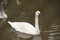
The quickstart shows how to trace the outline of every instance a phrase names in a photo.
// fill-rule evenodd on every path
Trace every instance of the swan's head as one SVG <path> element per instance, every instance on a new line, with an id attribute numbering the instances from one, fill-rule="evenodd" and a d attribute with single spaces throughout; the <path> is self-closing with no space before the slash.
<path id="1" fill-rule="evenodd" d="M 39 9 L 38 11 L 34 12 L 36 13 L 34 14 L 38 16 L 40 13 Z"/>

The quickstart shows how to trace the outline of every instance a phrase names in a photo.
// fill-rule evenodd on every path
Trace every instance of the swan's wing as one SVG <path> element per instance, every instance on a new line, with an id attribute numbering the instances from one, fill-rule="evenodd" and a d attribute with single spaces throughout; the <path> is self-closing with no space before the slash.
<path id="1" fill-rule="evenodd" d="M 28 34 L 35 34 L 35 30 L 34 26 L 28 23 L 20 22 L 13 22 L 15 23 L 11 23 L 11 27 L 15 29 L 17 31 Z"/>
<path id="2" fill-rule="evenodd" d="M 35 30 L 34 26 L 28 23 L 27 22 L 24 26 L 24 32 L 28 34 L 35 34 Z"/>
<path id="3" fill-rule="evenodd" d="M 11 27 L 17 31 L 22 32 L 23 32 L 23 28 L 22 24 L 18 22 L 13 22 L 15 23 L 10 23 Z"/>

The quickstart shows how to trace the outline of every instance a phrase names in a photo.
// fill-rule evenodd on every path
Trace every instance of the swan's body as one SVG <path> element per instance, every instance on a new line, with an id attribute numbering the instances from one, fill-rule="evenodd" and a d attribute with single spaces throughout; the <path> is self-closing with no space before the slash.
<path id="1" fill-rule="evenodd" d="M 21 33 L 30 34 L 29 37 L 32 35 L 32 36 L 35 35 L 39 35 L 40 33 L 38 22 L 38 17 L 40 13 L 38 10 L 35 14 L 35 27 L 29 23 L 27 22 L 12 22 L 8 21 L 8 22 L 11 26 L 12 28 Z M 28 36 L 27 37 L 28 39 Z"/>
<path id="2" fill-rule="evenodd" d="M 5 14 L 3 7 L 3 4 L 7 4 L 6 1 L 8 0 L 4 0 L 1 2 L 0 9 L 0 19 L 7 18 L 6 12 Z"/>
<path id="3" fill-rule="evenodd" d="M 28 34 L 36 35 L 40 34 L 34 30 L 36 30 L 34 26 L 29 23 L 25 22 L 14 22 L 10 24 L 12 27 L 13 28 L 17 31 Z M 21 26 L 20 27 L 20 25 L 21 25 Z"/>

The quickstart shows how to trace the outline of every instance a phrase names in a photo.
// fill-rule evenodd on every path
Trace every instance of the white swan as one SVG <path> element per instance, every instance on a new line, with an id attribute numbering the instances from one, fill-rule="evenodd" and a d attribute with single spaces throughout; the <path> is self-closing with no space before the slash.
<path id="1" fill-rule="evenodd" d="M 5 4 L 7 4 L 7 0 L 3 0 L 1 3 L 0 8 L 0 19 L 7 18 L 7 16 L 5 12 L 4 13 L 3 4 L 7 5 Z"/>
<path id="2" fill-rule="evenodd" d="M 8 21 L 8 22 L 11 26 L 11 27 L 20 33 L 17 33 L 20 35 L 17 35 L 23 38 L 28 38 L 32 36 L 39 35 L 40 33 L 38 22 L 38 17 L 40 13 L 38 10 L 35 14 L 35 27 L 29 23 L 25 22 L 12 22 Z M 5 14 L 3 7 L 3 4 L 8 4 L 4 1 L 8 1 L 6 0 L 5 0 L 1 3 L 1 4 L 0 8 L 1 6 L 0 14 L 0 19 L 3 19 L 0 23 L 3 23 L 5 20 L 5 18 L 7 18 L 6 12 Z M 2 24 L 0 24 L 0 25 L 1 25 Z M 29 36 L 29 34 L 30 34 L 30 35 Z"/>
<path id="3" fill-rule="evenodd" d="M 0 5 L 0 27 L 2 27 L 2 26 L 6 20 L 8 18 L 6 13 L 4 11 L 3 6 L 4 4 L 7 5 L 7 0 L 3 0 Z"/>
<path id="4" fill-rule="evenodd" d="M 11 22 L 11 21 L 8 21 L 8 22 L 11 25 L 12 28 L 21 33 L 25 33 L 23 34 L 23 38 L 28 38 L 35 35 L 39 35 L 40 33 L 39 25 L 38 25 L 38 17 L 40 13 L 40 11 L 37 11 L 35 12 L 35 27 L 29 23 L 28 22 Z M 26 35 L 24 35 L 24 34 L 26 34 Z M 29 36 L 28 34 L 30 34 Z M 22 34 L 20 35 L 21 36 Z M 27 36 L 28 35 L 28 36 Z M 24 37 L 25 36 L 25 37 Z M 26 36 L 27 36 L 27 37 Z"/>

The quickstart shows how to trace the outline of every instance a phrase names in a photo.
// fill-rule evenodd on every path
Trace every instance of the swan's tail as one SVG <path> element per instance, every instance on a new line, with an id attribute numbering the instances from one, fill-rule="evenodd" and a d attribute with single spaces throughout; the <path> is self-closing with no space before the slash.
<path id="1" fill-rule="evenodd" d="M 8 21 L 9 24 L 11 24 L 11 21 Z"/>

